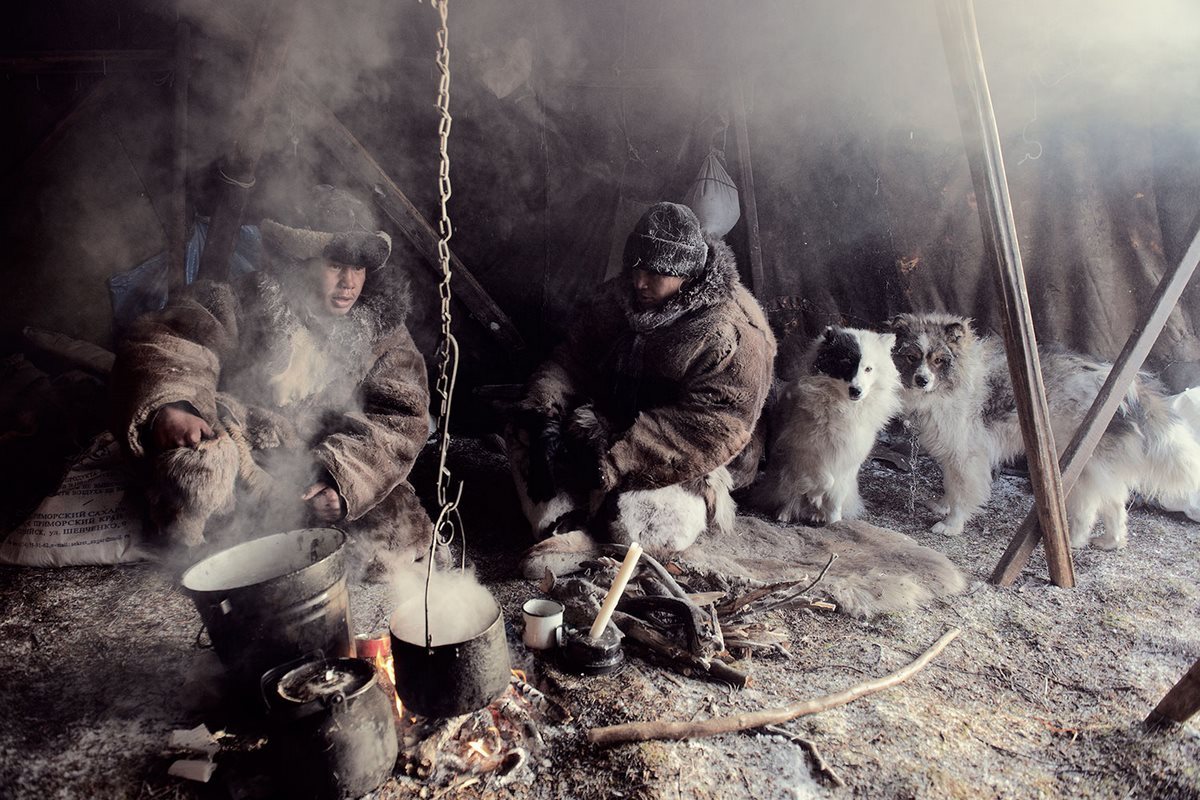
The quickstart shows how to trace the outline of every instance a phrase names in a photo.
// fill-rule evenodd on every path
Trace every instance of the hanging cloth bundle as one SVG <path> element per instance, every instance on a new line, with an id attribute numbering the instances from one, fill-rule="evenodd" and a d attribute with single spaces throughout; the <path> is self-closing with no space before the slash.
<path id="1" fill-rule="evenodd" d="M 730 231 L 740 218 L 740 207 L 738 189 L 720 161 L 720 151 L 713 148 L 706 157 L 684 201 L 696 214 L 703 229 L 712 236 L 721 237 Z"/>

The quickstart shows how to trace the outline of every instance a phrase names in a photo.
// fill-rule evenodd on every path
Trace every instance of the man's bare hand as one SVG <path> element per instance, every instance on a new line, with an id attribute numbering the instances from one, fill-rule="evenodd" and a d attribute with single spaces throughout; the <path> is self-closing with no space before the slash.
<path id="1" fill-rule="evenodd" d="M 338 522 L 343 516 L 342 500 L 337 490 L 322 481 L 318 481 L 309 486 L 301 496 L 301 500 L 307 503 L 313 517 L 317 520 L 324 523 Z"/>
<path id="2" fill-rule="evenodd" d="M 159 450 L 165 450 L 182 447 L 197 448 L 201 441 L 214 438 L 215 434 L 210 426 L 200 417 L 185 409 L 175 406 L 166 406 L 159 410 L 154 420 L 152 434 L 152 442 Z"/>

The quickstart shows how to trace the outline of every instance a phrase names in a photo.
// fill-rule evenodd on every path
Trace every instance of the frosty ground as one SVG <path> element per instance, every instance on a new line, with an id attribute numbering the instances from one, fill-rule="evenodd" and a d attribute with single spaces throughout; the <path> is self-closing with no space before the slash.
<path id="1" fill-rule="evenodd" d="M 457 796 L 558 798 L 1017 797 L 1200 797 L 1200 733 L 1195 722 L 1162 733 L 1144 730 L 1141 720 L 1200 654 L 1200 524 L 1139 505 L 1130 512 L 1130 546 L 1120 552 L 1075 551 L 1076 588 L 1050 586 L 1040 553 L 1012 589 L 998 589 L 985 582 L 1031 502 L 1024 478 L 1003 475 L 988 506 L 959 539 L 928 533 L 933 518 L 919 502 L 937 483 L 936 467 L 922 459 L 914 476 L 871 463 L 861 476 L 868 522 L 900 531 L 946 554 L 970 579 L 966 592 L 917 610 L 864 620 L 811 611 L 776 612 L 773 621 L 790 634 L 789 657 L 776 653 L 741 664 L 752 673 L 752 685 L 739 691 L 654 666 L 633 653 L 624 670 L 604 677 L 573 678 L 513 644 L 513 659 L 575 715 L 571 724 L 545 730 L 548 747 L 533 760 L 530 780 L 498 790 L 477 783 Z M 222 781 L 199 787 L 166 777 L 168 732 L 209 719 L 212 702 L 212 653 L 196 648 L 199 621 L 189 600 L 153 565 L 55 570 L 0 569 L 0 674 L 5 712 L 0 718 L 0 794 L 14 798 L 229 797 Z M 846 785 L 839 789 L 813 770 L 805 749 L 785 737 L 757 732 L 595 749 L 583 737 L 590 726 L 654 718 L 686 720 L 770 707 L 829 693 L 897 669 L 953 626 L 964 631 L 932 664 L 906 684 L 785 726 L 787 730 L 813 742 Z M 530 582 L 514 577 L 518 554 L 528 544 L 501 455 L 469 441 L 457 444 L 451 465 L 465 482 L 470 557 L 498 598 L 514 633 L 519 629 L 519 602 L 537 592 Z M 353 589 L 355 627 L 364 632 L 376 627 L 389 601 L 381 587 Z M 420 797 L 421 784 L 399 778 L 377 792 L 379 798 Z M 217 758 L 232 770 L 242 755 L 222 752 Z M 433 467 L 426 458 L 419 468 L 427 478 Z"/>

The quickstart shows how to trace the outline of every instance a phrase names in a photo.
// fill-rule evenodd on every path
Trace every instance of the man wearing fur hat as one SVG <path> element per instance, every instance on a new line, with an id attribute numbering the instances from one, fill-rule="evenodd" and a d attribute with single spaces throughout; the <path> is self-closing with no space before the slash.
<path id="1" fill-rule="evenodd" d="M 623 274 L 602 285 L 571 327 L 567 339 L 532 376 L 509 436 L 510 458 L 523 505 L 538 537 L 580 529 L 621 542 L 640 541 L 652 554 L 684 550 L 710 526 L 725 531 L 733 523 L 732 480 L 727 467 L 748 444 L 770 387 L 775 341 L 760 306 L 741 284 L 732 252 L 724 242 L 704 235 L 695 214 L 685 206 L 663 202 L 650 207 L 626 241 Z"/>
<path id="2" fill-rule="evenodd" d="M 153 517 L 171 544 L 193 547 L 214 536 L 246 537 L 311 524 L 344 526 L 361 567 L 377 557 L 413 561 L 427 540 L 431 522 L 405 478 L 428 435 L 428 387 L 424 362 L 404 324 L 409 304 L 407 281 L 387 262 L 392 244 L 386 233 L 377 231 L 369 208 L 346 192 L 317 186 L 301 228 L 263 220 L 263 269 L 227 283 L 200 281 L 170 300 L 164 310 L 143 317 L 120 347 L 114 375 L 115 434 L 146 475 Z"/>

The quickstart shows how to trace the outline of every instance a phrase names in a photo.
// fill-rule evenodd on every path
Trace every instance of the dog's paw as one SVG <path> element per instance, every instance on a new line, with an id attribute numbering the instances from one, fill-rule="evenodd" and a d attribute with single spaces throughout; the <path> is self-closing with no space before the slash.
<path id="1" fill-rule="evenodd" d="M 1126 545 L 1126 541 L 1124 536 L 1112 536 L 1106 533 L 1091 540 L 1091 544 L 1099 549 L 1106 550 L 1114 550 L 1123 549 Z"/>
<path id="2" fill-rule="evenodd" d="M 943 498 L 934 499 L 930 498 L 923 501 L 924 505 L 931 511 L 939 516 L 944 517 L 949 514 L 950 508 Z"/>
<path id="3" fill-rule="evenodd" d="M 955 522 L 948 520 L 936 522 L 930 529 L 932 533 L 953 537 L 961 535 L 963 531 L 963 524 L 960 522 Z"/>

